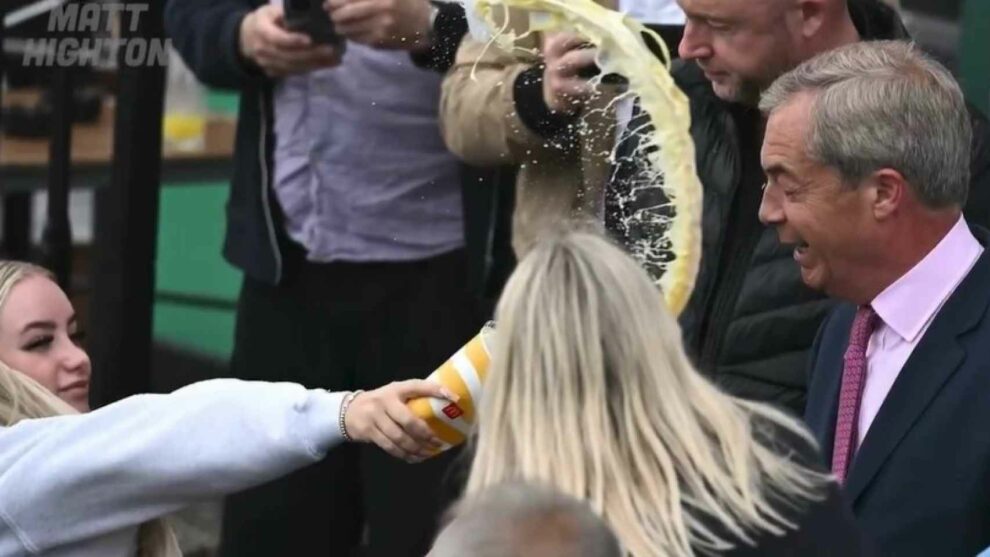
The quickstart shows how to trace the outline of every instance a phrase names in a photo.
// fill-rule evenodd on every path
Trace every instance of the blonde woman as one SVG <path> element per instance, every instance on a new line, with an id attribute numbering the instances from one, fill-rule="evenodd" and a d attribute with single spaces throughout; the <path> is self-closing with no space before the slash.
<path id="1" fill-rule="evenodd" d="M 693 369 L 682 348 L 681 331 L 643 270 L 622 251 L 594 233 L 568 231 L 539 242 L 510 278 L 497 309 L 498 332 L 494 342 L 492 363 L 480 409 L 474 459 L 467 488 L 469 495 L 509 480 L 542 483 L 589 502 L 615 532 L 629 555 L 636 557 L 707 555 L 859 555 L 859 537 L 834 482 L 821 470 L 811 437 L 797 421 L 767 406 L 736 399 L 719 391 Z"/>
<path id="2" fill-rule="evenodd" d="M 90 366 L 88 357 L 78 345 L 80 332 L 71 303 L 45 270 L 23 263 L 0 260 L 0 557 L 32 555 L 86 557 L 180 556 L 173 534 L 159 518 L 197 501 L 245 489 L 320 460 L 328 450 L 346 440 L 374 442 L 396 456 L 416 461 L 437 443 L 426 424 L 413 417 L 403 403 L 410 398 L 427 395 L 452 398 L 445 390 L 420 381 L 397 383 L 363 394 L 308 390 L 299 385 L 216 380 L 196 384 L 167 395 L 137 395 L 86 414 Z"/>

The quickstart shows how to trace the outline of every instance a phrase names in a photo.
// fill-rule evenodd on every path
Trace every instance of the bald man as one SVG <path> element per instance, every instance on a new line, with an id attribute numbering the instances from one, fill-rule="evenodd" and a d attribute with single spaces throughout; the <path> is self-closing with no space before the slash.
<path id="1" fill-rule="evenodd" d="M 460 502 L 453 512 L 453 519 L 440 534 L 428 557 L 621 557 L 623 553 L 615 536 L 605 524 L 585 503 L 542 487 L 511 483 L 495 487 Z"/>
<path id="2" fill-rule="evenodd" d="M 762 225 L 757 217 L 765 177 L 758 163 L 765 125 L 756 105 L 760 95 L 777 77 L 815 55 L 860 41 L 879 40 L 910 40 L 896 12 L 877 0 L 677 0 L 688 19 L 679 52 L 684 62 L 671 70 L 676 81 L 690 99 L 697 168 L 704 190 L 702 264 L 693 296 L 680 319 L 688 348 L 700 369 L 725 390 L 738 396 L 770 402 L 800 414 L 805 404 L 807 355 L 818 329 L 832 302 L 803 285 L 790 248 L 781 246 L 773 230 Z M 620 140 L 620 162 L 606 191 L 606 227 L 631 250 L 647 242 L 658 230 L 648 217 L 660 201 L 655 188 L 633 188 L 640 174 L 635 153 L 640 136 L 635 133 Z M 965 210 L 970 223 L 990 225 L 990 144 L 985 117 L 970 111 L 974 130 L 969 195 Z M 628 129 L 642 130 L 641 116 Z"/>

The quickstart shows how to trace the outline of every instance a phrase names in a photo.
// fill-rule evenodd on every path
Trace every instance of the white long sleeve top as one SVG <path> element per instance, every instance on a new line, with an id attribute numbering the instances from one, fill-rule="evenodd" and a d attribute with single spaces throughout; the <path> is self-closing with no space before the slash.
<path id="1" fill-rule="evenodd" d="M 192 503 L 245 489 L 320 460 L 328 449 L 341 442 L 337 419 L 344 394 L 313 390 L 289 383 L 272 384 L 223 379 L 194 384 L 168 395 L 137 395 L 88 413 L 22 421 L 9 428 L 0 428 L 0 557 L 43 555 L 50 557 L 134 557 L 137 549 L 137 532 L 139 524 L 170 513 Z"/>

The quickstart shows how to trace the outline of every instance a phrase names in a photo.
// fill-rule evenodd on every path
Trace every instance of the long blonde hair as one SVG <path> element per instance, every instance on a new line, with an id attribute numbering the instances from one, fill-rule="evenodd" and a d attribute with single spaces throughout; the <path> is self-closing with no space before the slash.
<path id="1" fill-rule="evenodd" d="M 752 544 L 756 533 L 783 534 L 797 525 L 785 517 L 781 507 L 798 509 L 824 497 L 826 476 L 795 461 L 774 446 L 769 430 L 793 434 L 811 447 L 815 444 L 797 421 L 765 405 L 742 401 L 721 392 L 695 371 L 683 350 L 680 328 L 643 270 L 629 257 L 598 234 L 582 231 L 556 233 L 538 243 L 513 273 L 498 305 L 492 365 L 479 411 L 479 423 L 467 491 L 472 494 L 504 481 L 521 480 L 547 484 L 565 493 L 587 500 L 616 533 L 629 555 L 636 557 L 706 554 L 726 550 L 740 542 Z"/>
<path id="2" fill-rule="evenodd" d="M 0 360 L 0 427 L 9 427 L 23 420 L 78 413 L 74 409 L 40 384 L 23 373 L 14 370 Z M 138 544 L 138 556 L 143 557 L 181 557 L 182 553 L 172 530 L 164 519 L 157 519 L 142 524 L 139 529 Z M 12 290 L 20 281 L 33 276 L 42 276 L 52 279 L 51 273 L 42 267 L 23 262 L 7 260 L 0 260 L 0 309 L 1 311 Z"/>

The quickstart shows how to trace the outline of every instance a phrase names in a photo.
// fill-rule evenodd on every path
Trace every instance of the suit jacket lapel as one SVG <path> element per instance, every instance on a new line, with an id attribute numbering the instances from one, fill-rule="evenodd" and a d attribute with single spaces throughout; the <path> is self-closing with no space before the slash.
<path id="1" fill-rule="evenodd" d="M 845 490 L 853 505 L 876 475 L 883 464 L 913 425 L 922 415 L 942 387 L 961 365 L 966 354 L 957 337 L 977 326 L 984 316 L 990 297 L 990 289 L 985 285 L 990 284 L 990 250 L 986 250 L 971 271 L 942 308 L 902 369 L 882 405 L 852 463 Z M 986 236 L 980 233 L 977 237 L 985 245 Z"/>
<path id="2" fill-rule="evenodd" d="M 837 414 L 838 401 L 843 370 L 843 354 L 847 345 L 853 319 L 855 315 L 855 306 L 843 305 L 836 309 L 831 318 L 825 323 L 821 340 L 814 363 L 815 367 L 809 388 L 809 396 L 805 416 L 805 421 L 819 443 L 824 465 L 829 468 L 831 463 Z"/>
<path id="3" fill-rule="evenodd" d="M 875 476 L 887 458 L 921 415 L 944 384 L 958 368 L 964 358 L 964 353 L 955 338 L 955 333 L 949 321 L 936 318 L 943 322 L 934 323 L 909 358 L 884 401 L 852 463 L 846 485 L 846 493 L 853 504 Z"/>

